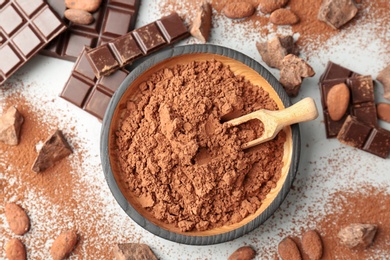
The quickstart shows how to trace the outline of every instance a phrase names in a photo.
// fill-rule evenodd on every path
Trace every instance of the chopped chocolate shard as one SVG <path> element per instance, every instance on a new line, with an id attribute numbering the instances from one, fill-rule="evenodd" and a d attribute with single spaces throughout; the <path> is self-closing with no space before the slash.
<path id="1" fill-rule="evenodd" d="M 72 149 L 68 143 L 60 130 L 56 130 L 54 134 L 47 139 L 40 150 L 36 159 L 32 167 L 32 170 L 38 173 L 43 171 L 51 167 L 58 161 L 64 158 L 72 153 Z"/>
<path id="2" fill-rule="evenodd" d="M 357 14 L 358 10 L 353 0 L 323 0 L 323 1 L 318 14 L 318 20 L 322 21 L 326 23 L 335 29 L 338 29 L 351 20 Z"/>
<path id="3" fill-rule="evenodd" d="M 210 4 L 205 1 L 200 5 L 200 6 L 197 12 L 193 21 L 192 20 L 192 25 L 190 31 L 191 35 L 198 39 L 201 43 L 206 43 L 208 39 L 210 33 L 212 21 L 212 9 Z"/>
<path id="4" fill-rule="evenodd" d="M 299 52 L 295 44 L 292 36 L 278 36 L 271 39 L 267 42 L 261 43 L 255 43 L 258 51 L 262 57 L 263 61 L 269 66 L 271 67 L 280 69 L 281 67 L 283 58 L 289 54 L 299 55 Z"/>
<path id="5" fill-rule="evenodd" d="M 387 158 L 390 152 L 390 131 L 378 127 L 374 127 L 366 122 L 360 121 L 355 117 L 351 116 L 348 116 L 345 121 L 341 128 L 337 137 L 339 141 L 343 143 L 360 149 L 383 158 Z"/>
<path id="6" fill-rule="evenodd" d="M 10 145 L 17 145 L 19 142 L 19 138 L 21 126 L 24 120 L 24 118 L 14 106 L 11 106 L 0 118 L 0 142 Z"/>
<path id="7" fill-rule="evenodd" d="M 306 63 L 305 61 L 293 54 L 289 54 L 282 59 L 282 65 L 280 73 L 280 83 L 282 84 L 288 95 L 293 97 L 298 95 L 302 82 L 303 78 L 312 77 L 315 73 L 311 66 Z"/>
<path id="8" fill-rule="evenodd" d="M 343 125 L 337 137 L 341 143 L 343 143 L 350 146 L 358 148 L 362 148 L 364 145 L 365 141 L 366 141 L 371 130 L 371 127 L 370 127 L 363 123 L 357 120 L 357 118 L 350 116 L 348 116 Z"/>
<path id="9" fill-rule="evenodd" d="M 350 248 L 361 248 L 363 249 L 367 247 L 372 244 L 377 231 L 377 225 L 371 224 L 366 224 L 354 223 L 340 230 L 338 234 L 341 243 L 346 246 Z"/>
<path id="10" fill-rule="evenodd" d="M 382 83 L 384 92 L 384 98 L 390 100 L 390 64 L 380 72 L 377 77 L 377 80 Z"/>
<path id="11" fill-rule="evenodd" d="M 116 244 L 113 250 L 115 259 L 118 260 L 138 260 L 142 259 L 149 260 L 157 260 L 157 258 L 149 247 L 149 246 L 145 244 L 133 243 L 125 243 L 121 244 Z"/>
<path id="12" fill-rule="evenodd" d="M 377 127 L 377 120 L 374 93 L 374 86 L 372 77 L 368 75 L 363 76 L 339 65 L 329 61 L 325 72 L 321 75 L 319 84 L 324 115 L 327 138 L 336 137 L 343 123 L 348 115 L 351 115 L 357 118 L 357 120 L 372 127 Z M 338 115 L 337 120 L 335 118 L 329 117 L 331 108 L 327 101 L 329 98 L 329 93 L 339 84 L 346 84 L 350 92 L 351 97 L 348 101 L 348 108 L 343 115 Z M 335 103 L 339 107 L 340 105 L 339 100 Z M 336 95 L 340 98 L 340 93 Z"/>
<path id="13" fill-rule="evenodd" d="M 380 129 L 374 128 L 371 133 L 366 142 L 363 148 L 364 151 L 368 152 L 383 158 L 387 158 L 390 152 L 390 132 L 384 129 Z"/>

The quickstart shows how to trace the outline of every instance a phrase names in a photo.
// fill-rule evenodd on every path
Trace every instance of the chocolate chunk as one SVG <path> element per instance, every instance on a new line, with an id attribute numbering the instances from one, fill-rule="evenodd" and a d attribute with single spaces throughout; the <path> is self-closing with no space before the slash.
<path id="1" fill-rule="evenodd" d="M 354 224 L 351 224 L 348 226 L 340 230 L 338 234 L 341 244 L 342 244 L 350 248 L 359 248 L 363 249 L 367 247 L 372 244 L 377 231 L 377 225 L 371 224 L 363 224 L 358 223 Z"/>
<path id="2" fill-rule="evenodd" d="M 19 143 L 19 139 L 21 126 L 24 121 L 24 118 L 14 106 L 11 106 L 0 118 L 0 142 L 10 145 L 16 145 Z"/>
<path id="3" fill-rule="evenodd" d="M 129 73 L 129 72 L 123 69 L 118 70 L 109 76 L 104 76 L 99 79 L 96 78 L 94 74 L 91 66 L 87 60 L 86 53 L 87 48 L 86 47 L 76 61 L 70 76 L 65 85 L 59 97 L 61 97 L 96 117 L 100 120 L 102 120 L 112 96 Z M 131 46 L 123 44 L 124 48 L 131 48 Z"/>
<path id="4" fill-rule="evenodd" d="M 262 57 L 263 61 L 269 66 L 271 67 L 280 69 L 281 67 L 283 58 L 289 54 L 299 55 L 299 52 L 295 44 L 292 36 L 277 36 L 264 43 L 256 43 L 257 49 Z"/>
<path id="5" fill-rule="evenodd" d="M 66 29 L 66 27 L 59 17 L 54 13 L 44 1 L 40 0 L 21 1 L 15 0 L 2 0 L 0 6 L 0 36 L 0 85 L 29 60 L 50 41 Z"/>
<path id="6" fill-rule="evenodd" d="M 390 131 L 388 131 L 384 129 L 378 128 L 374 128 L 370 134 L 363 148 L 364 151 L 368 152 L 383 158 L 387 158 L 390 152 Z"/>
<path id="7" fill-rule="evenodd" d="M 362 149 L 370 133 L 372 128 L 362 122 L 358 121 L 358 119 L 354 117 L 350 116 L 348 116 L 339 132 L 337 137 L 340 142 L 353 147 L 359 148 Z"/>
<path id="8" fill-rule="evenodd" d="M 151 23 L 137 29 L 127 34 L 108 43 L 87 51 L 87 56 L 96 77 L 99 78 L 105 75 L 109 75 L 119 69 L 139 58 L 147 55 L 169 45 L 186 37 L 189 35 L 187 28 L 178 14 L 174 12 L 171 14 Z M 128 48 L 119 47 L 122 46 L 122 42 L 127 40 L 130 44 Z"/>
<path id="9" fill-rule="evenodd" d="M 381 71 L 380 72 L 377 77 L 377 80 L 382 83 L 384 92 L 384 98 L 390 100 L 390 65 L 389 65 Z"/>
<path id="10" fill-rule="evenodd" d="M 280 73 L 280 82 L 283 86 L 289 96 L 296 96 L 299 92 L 300 88 L 303 78 L 312 77 L 315 73 L 311 66 L 306 63 L 305 61 L 293 54 L 289 54 L 282 59 L 282 65 Z"/>
<path id="11" fill-rule="evenodd" d="M 360 121 L 374 127 L 377 125 L 376 107 L 374 101 L 374 86 L 372 77 L 368 75 L 364 76 L 358 74 L 350 70 L 332 62 L 329 62 L 325 71 L 320 78 L 320 90 L 327 136 L 329 138 L 337 136 L 338 132 L 341 128 L 344 121 L 348 115 L 353 115 Z M 348 103 L 348 108 L 345 112 L 344 116 L 338 114 L 338 120 L 331 119 L 329 116 L 329 108 L 327 102 L 329 91 L 336 85 L 340 84 L 343 83 L 347 85 L 351 93 L 351 97 Z"/>
<path id="12" fill-rule="evenodd" d="M 345 121 L 337 137 L 339 141 L 347 145 L 355 147 L 383 158 L 387 158 L 390 152 L 390 131 L 377 127 L 373 127 L 365 122 L 359 121 L 356 117 L 348 116 Z"/>
<path id="13" fill-rule="evenodd" d="M 45 55 L 66 60 L 75 61 L 82 51 L 85 46 L 92 48 L 99 46 L 125 34 L 134 29 L 139 9 L 140 1 L 138 0 L 125 1 L 119 0 L 102 0 L 99 6 L 98 0 L 88 1 L 88 4 L 82 4 L 85 8 L 90 10 L 91 6 L 91 2 L 94 2 L 92 8 L 100 7 L 92 14 L 94 22 L 88 25 L 81 25 L 73 23 L 64 18 L 64 13 L 67 8 L 64 1 L 58 0 L 47 0 L 48 4 L 51 5 L 56 12 L 67 24 L 67 30 L 57 37 L 44 49 L 39 53 Z M 74 4 L 81 1 L 66 1 Z"/>
<path id="14" fill-rule="evenodd" d="M 352 105 L 351 110 L 351 114 L 358 118 L 360 121 L 368 123 L 369 125 L 376 126 L 377 124 L 377 118 L 376 114 L 377 114 L 375 105 L 374 88 L 373 81 L 371 76 L 356 76 L 358 77 L 348 78 L 347 82 L 350 88 L 352 97 L 351 101 Z"/>
<path id="15" fill-rule="evenodd" d="M 118 260 L 135 260 L 144 259 L 153 260 L 157 260 L 157 258 L 149 247 L 149 246 L 145 244 L 131 243 L 125 243 L 121 244 L 116 244 L 113 250 L 115 259 Z"/>
<path id="16" fill-rule="evenodd" d="M 192 23 L 190 30 L 191 35 L 198 39 L 201 43 L 206 43 L 209 37 L 210 32 L 212 23 L 212 9 L 210 4 L 205 1 L 200 5 L 200 6 L 198 10 Z"/>
<path id="17" fill-rule="evenodd" d="M 343 81 L 348 78 L 351 77 L 354 72 L 348 69 L 330 61 L 327 64 L 327 66 L 324 72 L 321 76 L 320 78 L 320 82 L 324 82 L 330 80 L 337 80 L 342 79 Z M 337 82 L 340 83 L 342 82 Z"/>
<path id="18" fill-rule="evenodd" d="M 48 138 L 45 142 L 41 148 L 35 161 L 32 167 L 32 170 L 38 173 L 43 171 L 51 167 L 58 161 L 59 161 L 72 153 L 72 150 L 70 146 L 67 142 L 65 138 L 60 130 L 56 130 L 53 135 Z"/>
<path id="19" fill-rule="evenodd" d="M 326 23 L 335 29 L 338 29 L 352 19 L 357 14 L 358 10 L 353 0 L 323 0 L 317 18 L 321 21 Z"/>

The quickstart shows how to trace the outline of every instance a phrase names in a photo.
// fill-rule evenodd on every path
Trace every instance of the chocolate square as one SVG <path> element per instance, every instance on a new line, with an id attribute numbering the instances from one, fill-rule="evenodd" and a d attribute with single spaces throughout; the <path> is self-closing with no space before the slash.
<path id="1" fill-rule="evenodd" d="M 372 128 L 361 122 L 353 116 L 348 116 L 339 132 L 337 137 L 340 142 L 353 147 L 359 148 L 362 149 L 370 133 Z"/>
<path id="2" fill-rule="evenodd" d="M 370 135 L 363 148 L 363 150 L 371 153 L 375 155 L 379 156 L 383 158 L 387 158 L 390 152 L 390 132 L 384 129 L 373 129 Z"/>

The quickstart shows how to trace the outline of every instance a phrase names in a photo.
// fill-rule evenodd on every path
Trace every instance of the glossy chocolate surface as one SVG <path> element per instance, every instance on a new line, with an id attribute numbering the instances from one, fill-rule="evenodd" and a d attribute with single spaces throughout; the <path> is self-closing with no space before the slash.
<path id="1" fill-rule="evenodd" d="M 56 36 L 65 30 L 66 26 L 56 14 L 50 8 L 43 0 L 5 0 L 0 2 L 0 85 L 15 72 L 19 68 L 23 65 L 35 54 Z"/>
<path id="2" fill-rule="evenodd" d="M 390 152 L 390 131 L 377 127 L 373 127 L 365 122 L 360 121 L 359 119 L 353 116 L 348 116 L 345 121 L 337 137 L 343 144 L 349 145 L 373 154 L 383 158 L 387 158 Z"/>
<path id="3" fill-rule="evenodd" d="M 319 86 L 320 84 L 321 102 L 323 107 L 323 111 L 327 138 L 332 138 L 337 136 L 344 122 L 348 115 L 352 115 L 360 121 L 364 122 L 373 127 L 377 125 L 377 120 L 374 93 L 374 86 L 372 76 L 362 76 L 359 74 L 332 62 L 329 62 L 325 71 L 320 78 Z M 340 83 L 345 83 L 349 88 L 351 95 L 349 103 L 349 108 L 341 119 L 337 121 L 332 120 L 329 115 L 326 102 L 328 93 L 334 85 L 339 84 Z"/>
<path id="4" fill-rule="evenodd" d="M 95 76 L 86 56 L 86 49 L 84 49 L 77 60 L 73 69 L 71 75 L 65 85 L 63 90 L 60 95 L 61 97 L 98 118 L 99 120 L 103 119 L 106 109 L 111 98 L 114 93 L 128 74 L 128 71 L 122 69 L 117 71 L 109 76 L 105 76 L 98 79 Z"/>
<path id="5" fill-rule="evenodd" d="M 176 12 L 144 26 L 136 29 L 133 31 L 108 43 L 88 51 L 87 52 L 88 59 L 93 69 L 95 74 L 98 78 L 104 75 L 108 75 L 120 68 L 132 63 L 134 61 L 139 58 L 147 55 L 169 45 L 186 37 L 189 36 L 188 30 L 181 18 Z"/>
<path id="6" fill-rule="evenodd" d="M 139 0 L 103 0 L 98 10 L 93 15 L 95 21 L 89 25 L 79 25 L 71 23 L 64 18 L 64 11 L 67 9 L 63 0 L 46 0 L 68 25 L 68 29 L 58 37 L 41 52 L 42 54 L 66 60 L 75 61 L 81 52 L 84 46 L 93 48 L 106 43 L 134 29 L 139 7 Z"/>

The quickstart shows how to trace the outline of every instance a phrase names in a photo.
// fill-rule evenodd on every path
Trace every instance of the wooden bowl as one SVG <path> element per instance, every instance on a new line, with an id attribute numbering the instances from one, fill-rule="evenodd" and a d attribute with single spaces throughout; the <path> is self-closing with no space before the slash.
<path id="1" fill-rule="evenodd" d="M 134 69 L 124 81 L 114 95 L 109 105 L 103 121 L 101 136 L 101 159 L 106 180 L 116 200 L 126 213 L 137 223 L 145 229 L 158 236 L 179 243 L 195 245 L 207 245 L 225 242 L 235 239 L 255 229 L 270 217 L 283 201 L 287 194 L 295 177 L 298 166 L 300 150 L 300 142 L 299 125 L 284 128 L 286 135 L 282 173 L 276 187 L 269 193 L 259 209 L 255 213 L 248 216 L 238 223 L 204 231 L 182 232 L 170 224 L 164 223 L 156 219 L 138 203 L 137 199 L 126 189 L 125 185 L 121 180 L 120 168 L 116 159 L 115 144 L 115 132 L 120 122 L 120 112 L 126 105 L 126 100 L 130 99 L 138 93 L 138 85 L 151 75 L 162 68 L 171 67 L 177 64 L 186 64 L 193 60 L 202 61 L 214 59 L 230 66 L 231 70 L 237 75 L 242 75 L 253 84 L 261 87 L 267 91 L 271 98 L 275 100 L 280 109 L 291 105 L 290 99 L 280 84 L 267 70 L 254 60 L 234 50 L 219 46 L 198 44 L 176 47 L 154 55 Z"/>

